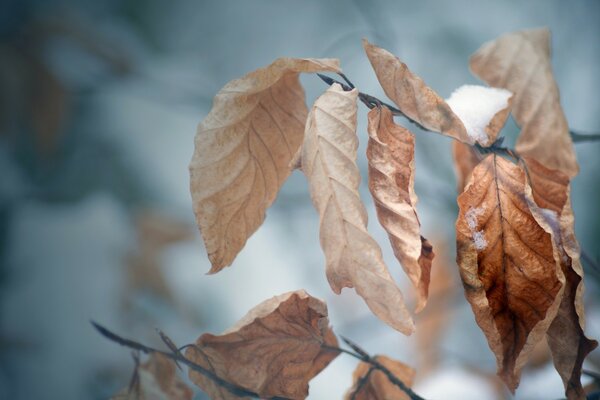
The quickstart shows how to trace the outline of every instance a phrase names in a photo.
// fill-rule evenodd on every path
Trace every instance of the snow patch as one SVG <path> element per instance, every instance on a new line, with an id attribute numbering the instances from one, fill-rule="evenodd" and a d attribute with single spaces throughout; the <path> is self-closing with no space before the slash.
<path id="1" fill-rule="evenodd" d="M 476 85 L 463 85 L 456 89 L 446 101 L 454 113 L 460 118 L 464 125 L 469 136 L 478 142 L 483 145 L 488 145 L 489 139 L 485 129 L 496 114 L 508 106 L 508 101 L 512 94 L 511 92 L 505 89 L 488 87 Z"/>
<path id="2" fill-rule="evenodd" d="M 484 213 L 483 207 L 470 207 L 468 211 L 465 213 L 465 217 L 466 221 L 471 233 L 476 250 L 481 250 L 485 249 L 488 244 L 483 231 L 477 229 L 477 217 Z"/>

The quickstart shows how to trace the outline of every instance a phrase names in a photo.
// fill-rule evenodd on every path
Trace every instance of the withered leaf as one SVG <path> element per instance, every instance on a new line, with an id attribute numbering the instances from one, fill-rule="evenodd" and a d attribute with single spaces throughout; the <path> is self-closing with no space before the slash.
<path id="1" fill-rule="evenodd" d="M 563 297 L 558 312 L 547 333 L 548 344 L 553 357 L 554 364 L 562 379 L 565 386 L 565 393 L 568 399 L 584 399 L 585 395 L 581 382 L 581 371 L 583 362 L 588 353 L 597 347 L 597 342 L 586 337 L 584 333 L 585 318 L 583 307 L 583 269 L 579 258 L 580 251 L 574 232 L 574 217 L 569 196 L 569 180 L 567 176 L 559 171 L 547 168 L 533 159 L 524 157 L 532 188 L 534 200 L 538 206 L 542 207 L 544 216 L 556 231 L 554 235 L 554 241 L 561 257 L 561 266 L 565 279 L 565 287 Z"/>
<path id="2" fill-rule="evenodd" d="M 302 169 L 308 180 L 311 197 L 320 217 L 320 239 L 327 263 L 326 271 L 328 280 L 334 292 L 339 294 L 344 287 L 354 287 L 370 308 L 381 320 L 405 334 L 411 334 L 415 328 L 412 319 L 406 307 L 400 290 L 395 283 L 384 263 L 380 247 L 367 231 L 367 214 L 358 192 L 360 181 L 360 174 L 356 162 L 358 142 L 356 132 L 357 90 L 345 92 L 339 84 L 335 84 L 315 101 L 308 117 L 301 159 Z"/>
<path id="3" fill-rule="evenodd" d="M 473 170 L 481 160 L 481 155 L 473 147 L 457 141 L 452 141 L 452 152 L 456 176 L 457 178 L 457 189 L 458 193 L 462 193 L 466 185 Z"/>
<path id="4" fill-rule="evenodd" d="M 549 168 L 561 170 L 572 178 L 578 171 L 576 157 L 565 116 L 560 103 L 559 91 L 552 72 L 550 49 L 550 33 L 547 28 L 520 31 L 504 35 L 493 41 L 486 43 L 471 57 L 470 66 L 473 73 L 492 86 L 507 89 L 514 93 L 512 113 L 522 129 L 515 148 L 520 154 L 533 157 Z"/>
<path id="5" fill-rule="evenodd" d="M 210 272 L 214 273 L 231 264 L 248 239 L 263 222 L 266 210 L 274 201 L 281 186 L 291 172 L 289 163 L 301 144 L 307 112 L 303 90 L 299 81 L 299 72 L 339 71 L 338 61 L 331 59 L 304 59 L 280 58 L 268 66 L 257 70 L 226 84 L 215 97 L 212 109 L 198 127 L 195 139 L 195 150 L 190 165 L 190 188 L 197 222 L 200 228 L 212 266 Z"/>
<path id="6" fill-rule="evenodd" d="M 407 117 L 415 121 L 427 129 L 447 135 L 467 144 L 474 144 L 474 138 L 470 137 L 461 120 L 441 97 L 424 83 L 422 79 L 411 72 L 406 65 L 388 51 L 363 40 L 363 46 L 372 66 L 385 93 Z"/>
<path id="7" fill-rule="evenodd" d="M 328 325 L 327 308 L 325 303 L 300 290 L 274 297 L 260 304 L 253 309 L 234 326 L 220 335 L 204 334 L 198 338 L 195 345 L 186 349 L 185 356 L 228 382 L 256 393 L 262 398 L 281 397 L 292 399 L 304 399 L 308 394 L 308 382 L 332 361 L 339 353 L 324 349 L 322 345 L 337 346 L 337 340 Z M 218 400 L 240 398 L 199 373 L 190 369 L 189 378 L 213 399 Z"/>
<path id="8" fill-rule="evenodd" d="M 375 107 L 368 113 L 368 125 L 369 139 L 367 153 L 369 168 L 369 188 L 374 200 L 379 221 L 388 234 L 394 253 L 417 290 L 417 313 L 423 309 L 427 301 L 431 267 L 434 255 L 431 245 L 420 233 L 420 224 L 416 211 L 417 196 L 414 190 L 415 169 L 414 162 L 414 135 L 407 129 L 394 123 L 391 111 L 386 107 Z"/>
<path id="9" fill-rule="evenodd" d="M 544 335 L 557 312 L 562 295 L 564 279 L 559 263 L 559 256 L 555 253 L 551 235 L 546 227 L 540 225 L 530 209 L 531 193 L 523 168 L 494 154 L 488 156 L 475 168 L 464 192 L 458 197 L 459 215 L 456 223 L 457 245 L 457 259 L 467 299 L 471 305 L 478 324 L 482 329 L 497 360 L 498 373 L 512 392 L 518 386 L 521 369 L 534 346 Z"/>
<path id="10" fill-rule="evenodd" d="M 344 398 L 348 400 L 410 400 L 409 396 L 397 386 L 390 382 L 384 373 L 378 370 L 371 370 L 372 366 L 364 362 L 360 362 L 355 370 L 353 374 L 353 385 Z M 381 355 L 374 358 L 385 367 L 408 387 L 412 386 L 415 375 L 415 370 L 403 363 Z"/>
<path id="11" fill-rule="evenodd" d="M 135 379 L 132 387 L 123 389 L 120 393 L 114 396 L 112 400 L 191 400 L 193 396 L 193 391 L 177 376 L 175 363 L 171 360 L 162 354 L 155 353 L 150 356 L 149 360 L 138 367 L 136 373 Z"/>

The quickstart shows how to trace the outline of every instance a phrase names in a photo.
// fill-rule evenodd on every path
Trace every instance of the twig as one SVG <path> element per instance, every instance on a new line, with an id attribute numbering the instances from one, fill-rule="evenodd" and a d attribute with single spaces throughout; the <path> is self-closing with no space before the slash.
<path id="1" fill-rule="evenodd" d="M 600 133 L 586 134 L 574 131 L 571 130 L 570 133 L 572 140 L 574 143 L 578 143 L 590 141 L 596 141 L 600 140 Z"/>
<path id="2" fill-rule="evenodd" d="M 388 369 L 365 351 L 355 343 L 346 338 L 341 337 L 343 341 L 356 352 L 354 352 L 341 348 L 327 345 L 323 345 L 322 348 L 328 350 L 335 351 L 347 354 L 364 362 L 371 365 L 375 369 L 380 371 L 385 374 L 388 380 L 408 395 L 411 400 L 426 400 L 420 396 L 407 386 Z"/>
<path id="3" fill-rule="evenodd" d="M 191 369 L 203 375 L 236 396 L 245 397 L 260 398 L 260 395 L 254 392 L 226 381 L 210 371 L 188 359 L 179 352 L 166 352 L 142 344 L 133 340 L 124 338 L 112 332 L 106 328 L 92 321 L 92 325 L 106 338 L 123 346 L 149 354 L 155 353 L 164 355 L 174 361 L 178 361 L 186 365 Z M 269 400 L 289 400 L 282 397 L 273 397 Z"/>

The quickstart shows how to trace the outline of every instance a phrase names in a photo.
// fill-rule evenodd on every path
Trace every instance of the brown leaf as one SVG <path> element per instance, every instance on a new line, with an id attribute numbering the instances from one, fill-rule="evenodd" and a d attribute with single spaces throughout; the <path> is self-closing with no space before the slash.
<path id="1" fill-rule="evenodd" d="M 264 221 L 266 209 L 273 203 L 281 186 L 291 172 L 290 161 L 302 143 L 303 131 L 307 113 L 303 90 L 299 81 L 299 72 L 339 71 L 338 61 L 330 59 L 303 59 L 281 58 L 264 68 L 259 69 L 226 84 L 215 97 L 212 109 L 204 120 L 199 124 L 195 140 L 195 150 L 190 166 L 190 188 L 196 216 L 212 266 L 210 273 L 214 273 L 231 264 L 248 239 Z"/>
<path id="2" fill-rule="evenodd" d="M 397 386 L 390 382 L 384 373 L 378 370 L 370 370 L 372 366 L 364 362 L 360 362 L 355 370 L 353 374 L 353 385 L 346 395 L 344 399 L 365 400 L 410 400 L 409 396 Z M 408 387 L 412 386 L 415 374 L 415 370 L 401 362 L 380 355 L 374 358 L 385 367 Z"/>
<path id="3" fill-rule="evenodd" d="M 150 356 L 148 361 L 137 368 L 136 377 L 133 387 L 124 389 L 112 398 L 115 400 L 191 400 L 193 396 L 193 391 L 177 376 L 175 363 L 164 355 L 155 353 Z"/>
<path id="4" fill-rule="evenodd" d="M 520 31 L 504 35 L 493 41 L 486 43 L 471 57 L 470 66 L 473 73 L 492 86 L 505 88 L 514 93 L 512 112 L 516 121 L 522 128 L 520 136 L 515 149 L 521 154 L 533 157 L 549 168 L 560 170 L 572 178 L 578 171 L 576 157 L 565 116 L 560 104 L 559 91 L 553 75 L 550 56 L 550 33 L 547 28 Z"/>
<path id="5" fill-rule="evenodd" d="M 496 155 L 489 155 L 475 168 L 464 192 L 458 197 L 459 215 L 456 223 L 457 241 L 457 257 L 466 296 L 472 307 L 478 324 L 486 336 L 489 344 L 497 359 L 498 373 L 513 393 L 519 382 L 521 369 L 534 346 L 544 335 L 555 316 L 562 296 L 564 277 L 560 269 L 559 255 L 555 252 L 549 227 L 540 224 L 532 209 L 531 190 L 526 181 L 526 175 L 522 168 Z"/>
<path id="6" fill-rule="evenodd" d="M 447 135 L 467 144 L 474 144 L 474 139 L 469 136 L 462 122 L 441 97 L 425 84 L 422 79 L 411 72 L 406 65 L 388 51 L 363 40 L 363 46 L 380 83 L 385 93 L 407 117 L 415 121 L 427 129 Z"/>
<path id="7" fill-rule="evenodd" d="M 357 90 L 345 92 L 339 84 L 335 84 L 315 101 L 308 118 L 302 154 L 302 169 L 308 180 L 312 200 L 320 216 L 320 240 L 327 262 L 326 273 L 333 291 L 339 294 L 344 287 L 354 287 L 370 308 L 379 318 L 404 334 L 413 333 L 414 325 L 405 304 L 400 290 L 395 283 L 384 263 L 380 247 L 367 231 L 367 214 L 358 192 L 360 176 L 356 161 L 358 142 L 356 132 Z"/>
<path id="8" fill-rule="evenodd" d="M 417 312 L 422 310 L 427 301 L 431 267 L 434 254 L 428 241 L 420 235 L 420 224 L 416 211 L 417 196 L 414 190 L 414 135 L 405 128 L 394 123 L 391 111 L 386 107 L 376 107 L 368 113 L 368 125 L 369 139 L 367 151 L 367 157 L 369 165 L 369 188 L 374 200 L 379 221 L 388 234 L 394 253 L 417 290 Z"/>
<path id="9" fill-rule="evenodd" d="M 534 199 L 537 205 L 543 208 L 545 216 L 557 232 L 554 236 L 555 244 L 558 248 L 561 256 L 561 266 L 565 279 L 565 287 L 563 297 L 558 312 L 547 333 L 548 344 L 552 353 L 555 367 L 561 376 L 565 387 L 565 393 L 568 399 L 582 399 L 586 397 L 581 384 L 581 371 L 583 362 L 588 353 L 597 347 L 597 341 L 586 338 L 584 331 L 585 320 L 583 306 L 583 270 L 579 257 L 580 251 L 574 232 L 574 219 L 569 196 L 569 180 L 567 176 L 559 171 L 547 168 L 533 159 L 524 157 L 532 187 Z"/>
<path id="10" fill-rule="evenodd" d="M 481 160 L 481 155 L 473 147 L 457 141 L 452 141 L 452 151 L 456 176 L 457 176 L 457 189 L 458 193 L 462 193 L 468 181 L 473 170 Z"/>
<path id="11" fill-rule="evenodd" d="M 204 334 L 197 339 L 196 345 L 187 349 L 184 355 L 194 362 L 208 369 L 226 381 L 259 394 L 262 399 L 278 396 L 293 399 L 304 399 L 308 394 L 308 382 L 332 361 L 339 353 L 323 349 L 322 345 L 337 346 L 337 340 L 328 325 L 327 310 L 326 304 L 301 290 L 274 297 L 260 304 L 253 309 L 235 325 L 220 335 Z M 239 398 L 203 375 L 190 369 L 189 375 L 191 380 L 215 400 Z"/>

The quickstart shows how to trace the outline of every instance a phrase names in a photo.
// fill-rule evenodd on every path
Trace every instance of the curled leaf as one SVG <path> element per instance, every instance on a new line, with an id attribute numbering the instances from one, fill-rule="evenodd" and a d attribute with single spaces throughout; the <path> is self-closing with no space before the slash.
<path id="1" fill-rule="evenodd" d="M 332 361 L 339 353 L 324 349 L 322 345 L 337 346 L 337 340 L 328 325 L 327 310 L 326 304 L 301 290 L 274 297 L 260 304 L 253 309 L 235 325 L 220 335 L 204 334 L 198 338 L 194 346 L 188 348 L 185 353 L 186 357 L 214 373 L 223 380 L 256 393 L 262 398 L 280 397 L 292 399 L 304 399 L 308 394 L 308 382 Z M 215 400 L 236 399 L 240 398 L 200 373 L 190 370 L 189 375 L 191 380 Z"/>
<path id="2" fill-rule="evenodd" d="M 380 247 L 367 231 L 367 214 L 358 192 L 360 176 L 356 161 L 358 142 L 356 134 L 357 89 L 345 92 L 339 84 L 335 84 L 316 100 L 308 117 L 302 154 L 302 169 L 308 180 L 311 197 L 320 217 L 320 239 L 327 263 L 326 271 L 329 282 L 334 292 L 339 293 L 343 287 L 354 287 L 376 316 L 394 328 L 406 334 L 412 333 L 414 329 L 412 319 L 406 307 L 400 290 L 395 283 L 384 263 Z"/>
<path id="3" fill-rule="evenodd" d="M 392 383 L 383 372 L 373 369 L 372 365 L 361 361 L 353 373 L 353 385 L 344 398 L 347 400 L 410 400 L 409 396 L 397 386 Z M 415 375 L 415 370 L 403 363 L 384 356 L 375 356 L 375 360 L 385 367 L 396 377 L 408 387 L 412 386 Z"/>
<path id="4" fill-rule="evenodd" d="M 175 363 L 171 360 L 162 354 L 155 353 L 150 356 L 147 362 L 137 367 L 134 378 L 132 387 L 124 389 L 119 393 L 113 397 L 113 400 L 191 400 L 193 396 L 193 391 L 177 376 Z"/>
<path id="5" fill-rule="evenodd" d="M 473 147 L 457 141 L 453 141 L 452 146 L 452 152 L 456 176 L 457 178 L 457 189 L 458 193 L 462 193 L 470 177 L 473 170 L 481 160 L 481 155 Z"/>
<path id="6" fill-rule="evenodd" d="M 411 72 L 406 65 L 388 51 L 363 40 L 363 46 L 380 83 L 385 93 L 407 117 L 429 130 L 441 133 L 471 145 L 475 142 L 474 138 L 470 137 L 461 120 L 441 97 L 424 83 L 422 79 Z"/>
<path id="7" fill-rule="evenodd" d="M 491 86 L 505 88 L 514 93 L 512 112 L 516 121 L 522 129 L 515 148 L 520 154 L 533 157 L 549 168 L 560 170 L 572 178 L 578 173 L 578 166 L 567 122 L 560 103 L 559 91 L 553 75 L 550 56 L 550 33 L 547 28 L 520 31 L 504 35 L 493 41 L 486 43 L 471 57 L 470 64 L 472 72 Z"/>
<path id="8" fill-rule="evenodd" d="M 521 369 L 534 346 L 544 335 L 557 312 L 562 296 L 564 277 L 560 269 L 559 258 L 553 245 L 550 227 L 541 225 L 531 209 L 531 189 L 527 183 L 525 171 L 520 167 L 494 154 L 488 156 L 475 168 L 464 192 L 458 197 L 459 215 L 456 223 L 457 243 L 457 259 L 467 299 L 471 305 L 478 324 L 482 329 L 497 360 L 498 373 L 513 393 L 519 382 Z"/>
<path id="9" fill-rule="evenodd" d="M 304 125 L 307 113 L 303 90 L 299 81 L 299 72 L 339 71 L 338 60 L 280 58 L 268 66 L 257 70 L 226 84 L 215 97 L 212 109 L 198 127 L 195 139 L 195 150 L 190 165 L 190 186 L 196 219 L 201 231 L 212 266 L 210 273 L 217 272 L 231 264 L 248 239 L 264 221 L 266 209 L 273 203 L 281 186 L 291 172 L 289 164 L 302 142 Z"/>
<path id="10" fill-rule="evenodd" d="M 431 245 L 420 233 L 420 224 L 416 211 L 417 196 L 414 190 L 414 135 L 405 128 L 394 123 L 391 111 L 386 107 L 375 107 L 368 113 L 368 125 L 369 139 L 367 153 L 369 168 L 369 188 L 374 200 L 379 221 L 388 234 L 394 253 L 417 290 L 417 312 L 423 309 L 427 301 L 431 267 L 434 255 Z"/>

